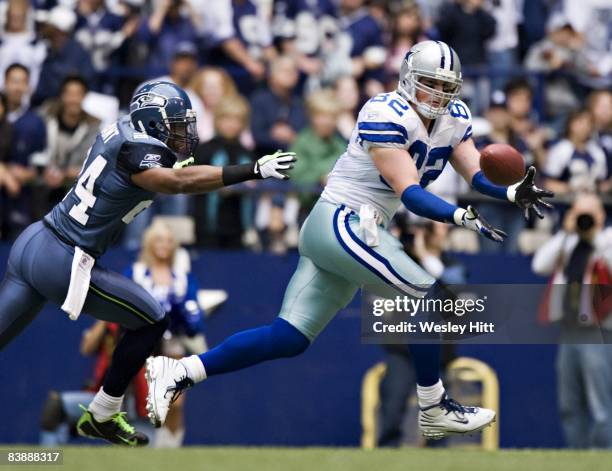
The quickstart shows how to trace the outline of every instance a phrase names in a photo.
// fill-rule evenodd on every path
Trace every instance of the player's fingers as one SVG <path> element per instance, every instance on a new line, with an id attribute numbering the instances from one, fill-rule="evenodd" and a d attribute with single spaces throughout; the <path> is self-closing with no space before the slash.
<path id="1" fill-rule="evenodd" d="M 533 185 L 534 180 L 536 171 L 535 168 L 536 167 L 530 166 L 525 177 L 524 181 L 531 185 Z"/>
<path id="2" fill-rule="evenodd" d="M 280 162 L 295 162 L 297 159 L 295 154 L 291 154 L 293 155 L 283 155 L 276 158 L 277 161 Z"/>
<path id="3" fill-rule="evenodd" d="M 552 209 L 555 207 L 550 203 L 539 198 L 538 198 L 536 202 L 536 204 L 539 204 L 547 208 Z"/>
<path id="4" fill-rule="evenodd" d="M 542 189 L 535 187 L 534 190 L 536 194 L 540 197 L 548 197 L 550 198 L 554 197 L 554 192 L 547 190 Z"/>
<path id="5" fill-rule="evenodd" d="M 543 219 L 544 217 L 543 213 L 540 210 L 536 205 L 533 205 L 531 208 L 531 209 L 536 215 L 539 219 Z"/>

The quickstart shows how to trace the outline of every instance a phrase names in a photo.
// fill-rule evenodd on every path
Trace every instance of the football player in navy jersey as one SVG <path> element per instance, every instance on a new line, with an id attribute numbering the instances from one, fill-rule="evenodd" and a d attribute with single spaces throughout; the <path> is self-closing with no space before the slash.
<path id="1" fill-rule="evenodd" d="M 119 324 L 128 330 L 117 345 L 104 383 L 78 422 L 77 428 L 80 435 L 129 446 L 145 445 L 149 439 L 130 425 L 120 410 L 125 390 L 167 328 L 168 321 L 161 305 L 144 289 L 128 278 L 99 266 L 96 261 L 118 237 L 123 227 L 131 222 L 137 214 L 149 206 L 156 192 L 169 193 L 204 193 L 247 180 L 266 178 L 288 179 L 287 171 L 293 167 L 296 154 L 279 152 L 261 158 L 254 163 L 221 167 L 201 165 L 187 166 L 197 142 L 196 117 L 187 94 L 175 84 L 160 81 L 146 83 L 137 90 L 130 104 L 130 114 L 101 131 L 89 152 L 77 181 L 63 200 L 40 221 L 28 226 L 12 247 L 5 276 L 0 287 L 0 351 L 35 318 L 47 300 L 61 306 L 74 320 L 82 311 L 98 319 Z"/>

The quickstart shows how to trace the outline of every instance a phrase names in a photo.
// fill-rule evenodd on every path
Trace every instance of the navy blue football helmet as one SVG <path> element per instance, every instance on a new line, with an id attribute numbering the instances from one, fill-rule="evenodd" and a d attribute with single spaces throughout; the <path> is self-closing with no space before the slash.
<path id="1" fill-rule="evenodd" d="M 182 160 L 192 155 L 198 143 L 195 112 L 191 108 L 191 102 L 185 91 L 173 83 L 161 81 L 153 81 L 144 84 L 136 90 L 130 103 L 130 115 L 133 126 L 138 130 L 166 144 Z"/>

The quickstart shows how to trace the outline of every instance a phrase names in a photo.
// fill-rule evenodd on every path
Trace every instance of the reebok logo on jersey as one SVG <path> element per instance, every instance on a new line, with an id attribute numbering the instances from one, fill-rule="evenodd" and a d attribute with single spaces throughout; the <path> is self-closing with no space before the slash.
<path id="1" fill-rule="evenodd" d="M 143 161 L 154 161 L 156 162 L 161 160 L 161 155 L 157 154 L 146 154 L 143 159 Z"/>

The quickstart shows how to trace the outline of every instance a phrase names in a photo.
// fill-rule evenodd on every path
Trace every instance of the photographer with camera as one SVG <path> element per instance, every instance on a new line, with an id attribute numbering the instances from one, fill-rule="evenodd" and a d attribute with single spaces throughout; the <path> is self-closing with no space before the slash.
<path id="1" fill-rule="evenodd" d="M 605 228 L 605 211 L 599 197 L 594 194 L 579 194 L 565 215 L 563 228 L 537 251 L 532 262 L 532 269 L 539 275 L 553 275 L 540 310 L 540 318 L 550 321 L 560 321 L 561 335 L 557 358 L 558 394 L 560 415 L 568 447 L 576 448 L 612 448 L 612 315 L 610 274 L 612 270 L 612 227 Z"/>

